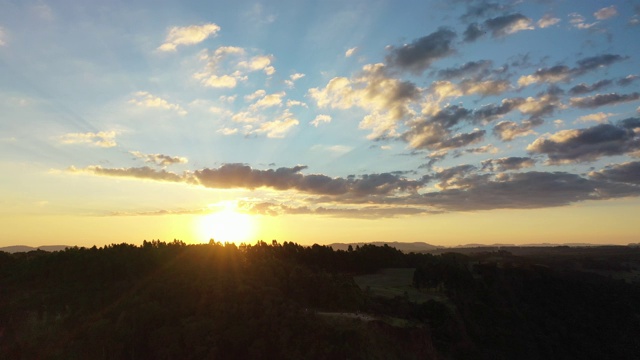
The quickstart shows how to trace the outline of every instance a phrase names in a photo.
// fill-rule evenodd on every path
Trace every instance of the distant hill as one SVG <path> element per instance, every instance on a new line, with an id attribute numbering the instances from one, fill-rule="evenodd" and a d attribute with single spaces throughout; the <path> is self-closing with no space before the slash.
<path id="1" fill-rule="evenodd" d="M 65 250 L 67 248 L 72 246 L 64 245 L 51 245 L 47 246 L 33 247 L 21 245 L 16 245 L 14 246 L 0 247 L 0 251 L 9 252 L 7 253 L 27 252 L 31 251 L 40 250 L 49 252 Z"/>
<path id="2" fill-rule="evenodd" d="M 329 244 L 329 246 L 335 250 L 348 250 L 349 244 L 354 248 L 357 246 L 362 246 L 368 244 L 378 246 L 382 246 L 387 245 L 394 248 L 404 252 L 419 252 L 430 251 L 439 249 L 443 249 L 444 247 L 432 245 L 424 242 L 414 242 L 410 243 L 398 242 L 361 242 L 357 243 L 337 243 Z"/>

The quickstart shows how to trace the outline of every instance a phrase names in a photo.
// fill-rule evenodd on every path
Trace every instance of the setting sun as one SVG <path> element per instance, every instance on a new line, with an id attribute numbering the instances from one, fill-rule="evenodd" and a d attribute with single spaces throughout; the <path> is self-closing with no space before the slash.
<path id="1" fill-rule="evenodd" d="M 198 222 L 198 236 L 201 241 L 208 241 L 212 239 L 216 241 L 239 243 L 252 241 L 256 231 L 256 226 L 253 216 L 237 212 L 233 206 L 225 206 L 222 210 L 208 215 L 202 216 Z"/>

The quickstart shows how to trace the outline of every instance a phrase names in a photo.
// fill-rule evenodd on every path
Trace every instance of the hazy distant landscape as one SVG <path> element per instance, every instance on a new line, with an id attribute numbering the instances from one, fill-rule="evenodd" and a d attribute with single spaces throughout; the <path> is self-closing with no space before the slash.
<path id="1" fill-rule="evenodd" d="M 0 359 L 130 359 L 204 359 L 339 359 L 635 359 L 640 350 L 640 247 L 617 246 L 583 247 L 523 247 L 497 250 L 482 248 L 464 248 L 464 254 L 452 249 L 431 249 L 437 253 L 403 252 L 389 245 L 349 244 L 345 250 L 320 245 L 304 246 L 289 242 L 238 246 L 218 243 L 190 245 L 180 242 L 145 241 L 141 246 L 122 244 L 88 248 L 71 247 L 61 251 L 0 252 Z M 404 244 L 413 249 L 417 244 Z"/>

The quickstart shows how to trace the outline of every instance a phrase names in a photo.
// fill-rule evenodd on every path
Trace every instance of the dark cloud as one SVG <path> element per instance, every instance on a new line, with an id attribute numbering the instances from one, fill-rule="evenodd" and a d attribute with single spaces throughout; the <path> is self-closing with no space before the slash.
<path id="1" fill-rule="evenodd" d="M 598 94 L 593 96 L 578 98 L 571 98 L 570 101 L 571 106 L 582 108 L 594 108 L 607 105 L 613 105 L 621 103 L 634 101 L 640 99 L 640 93 L 636 92 L 629 94 L 619 94 L 615 93 L 603 94 Z"/>
<path id="2" fill-rule="evenodd" d="M 596 56 L 585 58 L 577 61 L 575 67 L 571 68 L 565 65 L 558 65 L 548 68 L 540 68 L 530 75 L 520 77 L 518 84 L 522 86 L 543 82 L 552 83 L 564 81 L 570 81 L 573 77 L 585 74 L 587 72 L 596 70 L 600 68 L 605 67 L 628 58 L 617 54 L 604 54 Z"/>
<path id="3" fill-rule="evenodd" d="M 471 79 L 470 80 L 466 80 L 460 83 L 460 87 L 465 95 L 476 94 L 480 94 L 484 96 L 494 95 L 498 95 L 506 91 L 510 88 L 510 82 L 505 80 L 493 80 L 479 81 Z"/>
<path id="4" fill-rule="evenodd" d="M 584 162 L 593 161 L 604 156 L 620 155 L 640 149 L 640 141 L 631 129 L 610 124 L 600 124 L 584 129 L 564 130 L 552 135 L 539 138 L 527 147 L 527 150 L 533 153 L 547 154 L 550 164 L 558 164 L 576 162 Z M 630 121 L 628 126 L 632 126 L 632 121 Z"/>
<path id="5" fill-rule="evenodd" d="M 589 85 L 582 83 L 575 86 L 570 89 L 569 92 L 572 95 L 578 95 L 585 94 L 591 92 L 597 91 L 612 84 L 612 80 L 605 79 Z"/>
<path id="6" fill-rule="evenodd" d="M 518 137 L 534 134 L 533 127 L 541 125 L 544 122 L 540 119 L 535 119 L 531 120 L 526 120 L 519 124 L 515 122 L 511 121 L 504 121 L 497 124 L 493 129 L 493 134 L 497 137 L 503 141 L 511 141 Z"/>
<path id="7" fill-rule="evenodd" d="M 519 170 L 519 169 L 531 167 L 535 165 L 535 160 L 529 157 L 506 157 L 504 158 L 494 159 L 490 159 L 482 162 L 482 170 L 502 172 L 512 170 Z"/>
<path id="8" fill-rule="evenodd" d="M 487 123 L 492 121 L 512 111 L 525 102 L 525 99 L 521 98 L 511 98 L 502 100 L 500 104 L 494 104 L 486 105 L 474 111 L 473 117 L 476 122 L 481 123 Z"/>
<path id="9" fill-rule="evenodd" d="M 461 106 L 453 105 L 444 108 L 434 115 L 429 121 L 439 123 L 446 128 L 450 128 L 456 125 L 461 121 L 465 119 L 470 115 L 471 115 L 472 111 Z"/>
<path id="10" fill-rule="evenodd" d="M 610 165 L 599 171 L 594 171 L 589 173 L 589 177 L 599 180 L 604 180 L 616 182 L 640 185 L 640 161 L 634 161 L 621 164 Z"/>
<path id="11" fill-rule="evenodd" d="M 446 189 L 452 187 L 456 187 L 462 185 L 460 180 L 465 179 L 465 175 L 466 175 L 476 170 L 476 167 L 472 165 L 467 164 L 465 165 L 461 165 L 441 170 L 432 177 L 440 182 L 436 185 L 442 189 Z"/>
<path id="12" fill-rule="evenodd" d="M 486 132 L 485 130 L 475 130 L 469 133 L 465 133 L 457 134 L 449 138 L 437 143 L 437 149 L 451 149 L 458 148 L 477 143 L 483 140 Z"/>
<path id="13" fill-rule="evenodd" d="M 457 188 L 445 189 L 440 191 L 427 193 L 416 199 L 414 202 L 432 206 L 438 209 L 453 211 L 464 211 L 502 209 L 516 209 L 539 208 L 567 205 L 576 202 L 588 200 L 597 200 L 640 195 L 640 187 L 626 184 L 592 180 L 584 178 L 578 175 L 564 172 L 527 172 L 523 173 L 500 173 L 493 178 L 473 176 L 467 183 L 464 189 Z"/>
<path id="14" fill-rule="evenodd" d="M 469 6 L 464 14 L 460 18 L 463 22 L 467 22 L 471 19 L 484 17 L 498 13 L 504 11 L 508 9 L 508 5 L 495 2 L 480 1 L 481 2 Z"/>
<path id="15" fill-rule="evenodd" d="M 623 86 L 627 86 L 631 84 L 639 78 L 637 75 L 629 75 L 625 77 L 618 80 L 617 83 L 618 85 Z"/>
<path id="16" fill-rule="evenodd" d="M 467 27 L 463 34 L 463 38 L 465 42 L 472 42 L 483 36 L 486 32 L 479 24 L 475 23 L 470 23 Z"/>
<path id="17" fill-rule="evenodd" d="M 500 16 L 486 20 L 484 24 L 487 29 L 491 31 L 493 37 L 500 37 L 508 35 L 513 33 L 519 31 L 527 29 L 531 29 L 531 20 L 524 15 L 517 13 L 507 15 Z"/>
<path id="18" fill-rule="evenodd" d="M 319 215 L 346 218 L 361 218 L 365 219 L 388 218 L 406 215 L 414 215 L 424 213 L 434 213 L 434 211 L 415 207 L 402 207 L 398 206 L 388 207 L 376 206 L 352 207 L 327 207 L 321 206 L 313 208 L 308 206 L 291 206 L 284 204 L 269 202 L 258 202 L 254 203 L 248 202 L 242 202 L 238 204 L 244 212 L 259 215 L 275 216 L 288 214 L 289 215 L 297 215 L 306 214 Z"/>
<path id="19" fill-rule="evenodd" d="M 93 166 L 83 169 L 70 168 L 69 171 L 79 173 L 81 172 L 104 176 L 127 177 L 160 181 L 181 182 L 200 185 L 209 188 L 223 189 L 240 188 L 252 190 L 258 188 L 271 188 L 277 190 L 294 190 L 317 195 L 347 195 L 353 197 L 362 197 L 376 195 L 385 195 L 398 192 L 414 192 L 425 183 L 425 179 L 415 180 L 406 179 L 397 173 L 366 174 L 359 177 L 335 178 L 320 174 L 313 174 L 305 175 L 300 173 L 307 166 L 283 167 L 277 169 L 259 170 L 243 164 L 225 164 L 216 169 L 207 168 L 189 173 L 178 174 L 148 167 L 111 169 Z"/>
<path id="20" fill-rule="evenodd" d="M 600 68 L 608 66 L 614 63 L 628 59 L 628 57 L 623 56 L 615 54 L 605 54 L 586 58 L 577 61 L 578 66 L 573 70 L 578 74 L 580 74 Z"/>
<path id="21" fill-rule="evenodd" d="M 458 67 L 449 68 L 438 71 L 438 76 L 443 79 L 449 80 L 459 78 L 471 77 L 476 78 L 482 78 L 484 74 L 486 74 L 492 65 L 492 61 L 488 60 L 481 60 L 475 61 L 468 62 Z"/>
<path id="22" fill-rule="evenodd" d="M 640 118 L 635 117 L 637 118 L 628 118 L 621 120 L 618 122 L 619 126 L 624 127 L 622 128 L 628 129 L 634 131 L 637 129 L 640 129 Z"/>
<path id="23" fill-rule="evenodd" d="M 441 28 L 435 32 L 416 40 L 410 44 L 407 44 L 397 48 L 392 48 L 390 53 L 387 57 L 387 62 L 390 66 L 415 73 L 420 74 L 430 66 L 435 61 L 444 57 L 448 56 L 454 52 L 451 42 L 455 39 L 456 35 L 452 30 L 445 28 Z"/>

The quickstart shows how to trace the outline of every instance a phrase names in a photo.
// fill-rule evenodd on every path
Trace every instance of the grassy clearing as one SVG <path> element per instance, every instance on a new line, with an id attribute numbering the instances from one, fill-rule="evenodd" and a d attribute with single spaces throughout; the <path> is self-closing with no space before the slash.
<path id="1" fill-rule="evenodd" d="M 410 302 L 423 303 L 431 299 L 439 301 L 446 302 L 446 297 L 442 294 L 436 291 L 426 290 L 417 290 L 412 286 L 413 274 L 415 269 L 411 268 L 388 268 L 383 269 L 376 273 L 358 276 L 354 277 L 356 284 L 364 291 L 369 293 L 374 296 L 378 296 L 388 298 L 403 297 L 407 297 Z"/>

